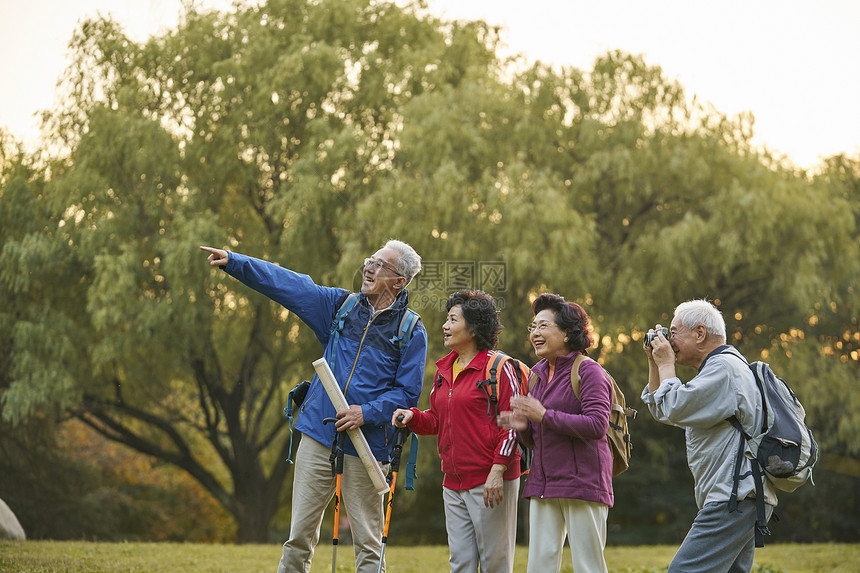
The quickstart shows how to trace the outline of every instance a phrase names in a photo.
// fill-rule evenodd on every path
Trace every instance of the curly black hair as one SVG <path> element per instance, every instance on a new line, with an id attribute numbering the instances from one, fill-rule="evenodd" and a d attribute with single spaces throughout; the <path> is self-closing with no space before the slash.
<path id="1" fill-rule="evenodd" d="M 590 318 L 583 308 L 578 304 L 566 301 L 561 295 L 549 293 L 540 294 L 531 306 L 535 315 L 543 310 L 549 309 L 553 312 L 556 324 L 565 333 L 567 338 L 566 345 L 570 351 L 580 351 L 587 354 L 587 349 L 592 346 L 594 340 L 590 327 Z"/>
<path id="2" fill-rule="evenodd" d="M 460 305 L 465 322 L 475 335 L 475 341 L 479 351 L 492 350 L 498 342 L 499 334 L 503 328 L 500 321 L 498 309 L 492 296 L 480 290 L 464 290 L 452 293 L 446 303 L 446 312 L 450 311 L 454 306 Z"/>

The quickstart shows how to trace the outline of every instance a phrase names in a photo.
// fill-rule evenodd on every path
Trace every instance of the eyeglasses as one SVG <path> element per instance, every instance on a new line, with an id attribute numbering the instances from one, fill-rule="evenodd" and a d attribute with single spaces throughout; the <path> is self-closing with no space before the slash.
<path id="1" fill-rule="evenodd" d="M 376 259 L 372 257 L 369 257 L 364 260 L 364 268 L 371 267 L 378 271 L 378 270 L 383 268 L 388 270 L 398 276 L 403 277 L 405 276 L 400 273 L 393 267 L 388 264 L 384 261 L 380 259 Z"/>
<path id="2" fill-rule="evenodd" d="M 527 327 L 529 334 L 534 332 L 541 331 L 549 327 L 553 326 L 557 326 L 556 324 L 551 322 L 546 321 L 542 321 L 538 323 L 531 322 Z"/>

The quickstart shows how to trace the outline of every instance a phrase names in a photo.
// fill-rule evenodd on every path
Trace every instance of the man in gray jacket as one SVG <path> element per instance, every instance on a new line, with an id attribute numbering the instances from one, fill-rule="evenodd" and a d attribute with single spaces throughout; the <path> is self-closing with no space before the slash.
<path id="1" fill-rule="evenodd" d="M 749 459 L 744 457 L 737 494 L 737 510 L 730 511 L 736 455 L 740 437 L 738 432 L 726 419 L 735 415 L 748 434 L 755 435 L 762 422 L 762 402 L 754 377 L 746 364 L 726 342 L 725 322 L 719 310 L 707 300 L 693 300 L 681 304 L 676 308 L 668 340 L 663 334 L 659 324 L 649 334 L 645 347 L 649 362 L 649 381 L 642 393 L 642 399 L 657 422 L 685 428 L 687 460 L 694 479 L 696 500 L 699 511 L 688 534 L 669 566 L 669 572 L 750 572 L 755 550 L 754 531 L 756 517 L 755 486 Z M 697 375 L 684 384 L 675 373 L 675 363 L 698 369 Z M 777 502 L 773 487 L 765 479 L 764 490 L 768 518 Z"/>

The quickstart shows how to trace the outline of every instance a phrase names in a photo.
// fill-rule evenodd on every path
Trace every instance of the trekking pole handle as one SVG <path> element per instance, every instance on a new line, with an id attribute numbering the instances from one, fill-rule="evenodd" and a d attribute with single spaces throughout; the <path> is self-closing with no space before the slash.
<path id="1" fill-rule="evenodd" d="M 392 478 L 399 470 L 403 445 L 410 432 L 407 428 L 396 428 L 392 440 L 393 449 L 391 456 L 388 475 L 386 476 L 386 480 L 390 485 L 392 482 Z M 404 417 L 402 414 L 396 417 L 397 422 L 402 422 Z"/>
<path id="2" fill-rule="evenodd" d="M 336 464 L 334 469 L 336 474 L 343 474 L 344 466 L 344 444 L 345 436 L 344 438 L 345 431 L 337 431 L 336 448 L 335 456 Z M 335 423 L 339 420 L 334 417 L 330 417 L 323 420 L 323 424 L 331 423 Z"/>
<path id="3" fill-rule="evenodd" d="M 390 470 L 391 471 L 395 472 L 399 470 L 403 446 L 408 436 L 411 432 L 406 428 L 398 428 L 395 432 L 393 440 L 393 449 Z"/>

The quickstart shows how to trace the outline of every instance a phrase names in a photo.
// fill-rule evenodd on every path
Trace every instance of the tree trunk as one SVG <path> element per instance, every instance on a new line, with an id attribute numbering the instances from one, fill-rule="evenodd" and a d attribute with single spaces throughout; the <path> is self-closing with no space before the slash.
<path id="1" fill-rule="evenodd" d="M 235 517 L 237 521 L 237 531 L 236 542 L 240 544 L 255 543 L 269 543 L 269 528 L 271 521 L 278 509 L 278 500 L 276 495 L 270 499 L 265 494 L 266 484 L 260 483 L 257 491 L 251 491 L 249 495 L 241 496 L 237 493 L 236 500 L 236 508 Z"/>

